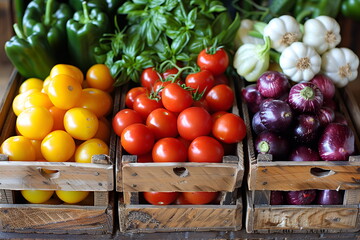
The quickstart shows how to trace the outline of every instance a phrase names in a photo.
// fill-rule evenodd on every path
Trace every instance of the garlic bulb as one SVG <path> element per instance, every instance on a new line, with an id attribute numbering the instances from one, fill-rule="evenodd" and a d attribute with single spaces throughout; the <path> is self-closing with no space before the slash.
<path id="1" fill-rule="evenodd" d="M 235 37 L 234 42 L 235 47 L 238 48 L 243 44 L 249 43 L 256 44 L 264 44 L 264 42 L 263 38 L 260 38 L 249 35 L 250 30 L 251 31 L 254 31 L 254 21 L 249 19 L 243 19 L 242 21 L 241 19 L 241 24 L 239 28 L 236 33 Z"/>

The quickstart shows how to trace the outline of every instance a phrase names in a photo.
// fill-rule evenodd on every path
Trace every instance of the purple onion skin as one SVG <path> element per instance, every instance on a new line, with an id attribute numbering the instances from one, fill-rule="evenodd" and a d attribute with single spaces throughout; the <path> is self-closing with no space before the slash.
<path id="1" fill-rule="evenodd" d="M 320 137 L 318 144 L 318 148 L 320 156 L 323 160 L 328 161 L 347 161 L 349 156 L 355 152 L 355 139 L 353 131 L 351 130 L 349 126 L 337 123 L 331 123 L 327 125 Z"/>
<path id="2" fill-rule="evenodd" d="M 285 101 L 273 99 L 269 99 L 271 100 L 266 100 L 261 104 L 260 109 L 260 118 L 262 123 L 269 131 L 278 132 L 283 132 L 288 129 L 292 122 L 293 116 L 292 111 L 290 107 Z"/>
<path id="3" fill-rule="evenodd" d="M 261 75 L 257 81 L 257 88 L 261 95 L 268 98 L 274 98 L 276 99 L 282 96 L 289 91 L 290 87 L 290 83 L 287 77 L 283 74 L 279 72 L 275 71 L 267 71 Z"/>
<path id="4" fill-rule="evenodd" d="M 318 152 L 313 149 L 309 147 L 300 145 L 301 146 L 296 146 L 291 152 L 289 158 L 290 161 L 321 161 L 321 159 Z"/>
<path id="5" fill-rule="evenodd" d="M 317 113 L 317 116 L 320 122 L 320 125 L 323 127 L 327 126 L 327 125 L 335 120 L 335 114 L 334 110 L 328 107 L 321 107 Z"/>
<path id="6" fill-rule="evenodd" d="M 257 134 L 259 134 L 264 131 L 267 130 L 265 126 L 261 123 L 260 113 L 258 112 L 256 113 L 255 113 L 252 119 L 252 127 L 253 131 Z"/>
<path id="7" fill-rule="evenodd" d="M 318 190 L 317 194 L 316 203 L 316 204 L 323 205 L 341 205 L 343 201 L 342 191 L 330 190 Z"/>
<path id="8" fill-rule="evenodd" d="M 257 153 L 262 154 L 272 154 L 273 156 L 273 160 L 276 161 L 283 160 L 287 160 L 288 155 L 290 147 L 289 145 L 289 141 L 285 138 L 278 134 L 272 132 L 266 131 L 264 131 L 259 134 L 255 139 L 255 146 Z"/>
<path id="9" fill-rule="evenodd" d="M 336 111 L 338 107 L 336 101 L 333 99 L 324 99 L 323 104 L 324 107 L 328 107 L 335 111 Z"/>
<path id="10" fill-rule="evenodd" d="M 289 205 L 306 205 L 310 204 L 315 200 L 316 196 L 316 190 L 302 190 L 298 191 L 290 191 L 286 193 L 286 199 Z"/>
<path id="11" fill-rule="evenodd" d="M 318 139 L 319 134 L 320 130 L 320 123 L 316 116 L 308 114 L 299 114 L 295 119 L 293 128 L 292 133 L 292 137 L 294 141 L 298 143 L 305 144 L 311 143 Z"/>
<path id="12" fill-rule="evenodd" d="M 243 99 L 247 105 L 250 112 L 255 113 L 258 111 L 259 111 L 261 102 L 265 99 L 264 98 L 257 89 L 257 88 L 256 84 L 251 84 L 242 89 L 241 93 Z"/>
<path id="13" fill-rule="evenodd" d="M 324 99 L 330 99 L 334 97 L 335 93 L 335 86 L 331 79 L 330 79 L 324 75 L 318 74 L 311 80 L 309 81 L 313 83 L 319 88 L 323 95 Z"/>
<path id="14" fill-rule="evenodd" d="M 343 114 L 339 112 L 335 112 L 335 118 L 333 122 L 336 123 L 340 123 L 346 125 L 348 125 L 348 121 L 347 120 Z"/>
<path id="15" fill-rule="evenodd" d="M 284 193 L 283 191 L 271 191 L 270 198 L 270 205 L 281 205 L 285 204 L 285 200 Z"/>
<path id="16" fill-rule="evenodd" d="M 323 96 L 319 88 L 314 84 L 310 82 L 302 82 L 295 85 L 290 89 L 288 101 L 289 104 L 294 110 L 305 113 L 308 112 L 313 113 L 317 111 L 323 104 Z"/>

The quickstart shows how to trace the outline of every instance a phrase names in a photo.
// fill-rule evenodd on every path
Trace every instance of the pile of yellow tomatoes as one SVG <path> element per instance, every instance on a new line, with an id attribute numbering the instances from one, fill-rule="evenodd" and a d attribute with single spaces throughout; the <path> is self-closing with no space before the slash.
<path id="1" fill-rule="evenodd" d="M 113 100 L 111 94 L 114 82 L 106 65 L 97 64 L 88 69 L 85 76 L 77 67 L 65 64 L 58 64 L 53 67 L 48 77 L 44 80 L 33 78 L 25 80 L 20 86 L 18 95 L 14 98 L 12 108 L 16 116 L 16 136 L 9 137 L 1 144 L 0 153 L 7 154 L 9 161 L 38 161 L 59 162 L 72 161 L 80 163 L 91 163 L 91 157 L 96 154 L 109 154 L 109 144 L 111 125 L 107 118 L 113 107 Z M 43 203 L 52 197 L 54 191 L 25 190 L 21 191 L 25 199 L 33 203 Z M 72 192 L 56 191 L 57 197 L 68 203 L 79 202 L 87 197 L 88 192 Z"/>

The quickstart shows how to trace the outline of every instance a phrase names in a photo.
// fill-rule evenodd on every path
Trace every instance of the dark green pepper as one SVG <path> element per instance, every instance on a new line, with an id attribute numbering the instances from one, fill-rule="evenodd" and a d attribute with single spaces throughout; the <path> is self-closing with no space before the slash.
<path id="1" fill-rule="evenodd" d="M 341 0 L 298 0 L 296 1 L 295 10 L 295 16 L 298 22 L 302 23 L 308 18 L 314 18 L 318 16 L 324 15 L 336 18 L 340 10 L 341 6 Z"/>
<path id="2" fill-rule="evenodd" d="M 23 16 L 27 7 L 27 6 L 30 1 L 28 0 L 14 0 L 13 2 L 15 17 L 16 22 L 19 24 L 19 27 L 22 27 L 22 22 Z"/>
<path id="3" fill-rule="evenodd" d="M 360 21 L 360 0 L 345 0 L 342 2 L 341 11 L 342 15 L 349 18 Z"/>
<path id="4" fill-rule="evenodd" d="M 51 68 L 55 65 L 55 61 L 52 50 L 48 42 L 46 37 L 42 34 L 36 32 L 26 37 L 22 31 L 17 24 L 14 24 L 14 28 L 16 35 L 11 38 L 10 40 L 5 43 L 5 51 L 9 59 L 21 75 L 27 78 L 39 78 L 43 80 L 49 75 Z"/>
<path id="5" fill-rule="evenodd" d="M 24 33 L 28 36 L 36 32 L 40 33 L 46 36 L 51 47 L 55 51 L 58 62 L 64 62 L 65 57 L 65 53 L 67 53 L 67 43 L 66 24 L 67 20 L 71 18 L 73 14 L 73 12 L 70 7 L 66 4 L 62 3 L 60 4 L 54 0 L 33 0 L 28 6 L 23 17 L 23 23 Z"/>
<path id="6" fill-rule="evenodd" d="M 95 8 L 89 12 L 87 5 L 84 1 L 83 3 L 83 11 L 78 11 L 74 14 L 73 18 L 68 21 L 66 26 L 68 38 L 69 53 L 74 65 L 75 65 L 85 72 L 96 62 L 94 49 L 98 46 L 100 39 L 104 33 L 108 32 L 109 21 L 107 15 Z"/>

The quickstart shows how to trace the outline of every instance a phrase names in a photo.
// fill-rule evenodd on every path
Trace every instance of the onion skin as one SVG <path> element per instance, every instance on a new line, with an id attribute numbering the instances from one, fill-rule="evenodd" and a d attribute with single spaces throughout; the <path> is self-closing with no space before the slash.
<path id="1" fill-rule="evenodd" d="M 308 114 L 300 114 L 295 119 L 293 128 L 292 133 L 293 140 L 298 143 L 305 144 L 311 143 L 315 141 L 318 137 L 320 129 L 320 123 L 316 116 Z"/>
<path id="2" fill-rule="evenodd" d="M 271 191 L 270 198 L 270 205 L 281 205 L 285 204 L 285 200 L 284 193 L 283 191 Z"/>
<path id="3" fill-rule="evenodd" d="M 260 113 L 258 112 L 256 113 L 255 113 L 252 119 L 252 127 L 253 131 L 257 134 L 259 134 L 264 131 L 267 130 L 265 126 L 261 123 Z"/>
<path id="4" fill-rule="evenodd" d="M 296 146 L 291 152 L 289 158 L 290 161 L 321 161 L 321 159 L 318 152 L 313 149 L 309 147 L 303 146 L 299 145 L 301 146 Z"/>
<path id="5" fill-rule="evenodd" d="M 348 124 L 347 120 L 343 114 L 339 112 L 335 112 L 335 118 L 333 122 L 336 123 L 342 123 L 340 124 L 348 125 Z"/>
<path id="6" fill-rule="evenodd" d="M 290 90 L 288 101 L 290 106 L 295 110 L 304 113 L 309 112 L 313 113 L 317 111 L 323 104 L 323 96 L 319 88 L 314 84 L 310 82 L 302 82 L 293 86 Z"/>
<path id="7" fill-rule="evenodd" d="M 255 113 L 259 111 L 261 102 L 265 99 L 264 98 L 257 89 L 257 88 L 256 84 L 252 84 L 247 86 L 241 90 L 242 97 L 244 101 L 247 105 L 250 112 Z"/>
<path id="8" fill-rule="evenodd" d="M 355 152 L 355 139 L 354 134 L 350 127 L 346 125 L 337 123 L 330 123 L 324 130 L 319 140 L 318 144 L 318 148 L 320 156 L 323 160 L 328 161 L 347 161 L 349 156 Z"/>
<path id="9" fill-rule="evenodd" d="M 274 98 L 276 99 L 282 96 L 289 91 L 290 87 L 290 83 L 287 77 L 283 74 L 279 72 L 275 71 L 267 71 L 260 76 L 257 82 L 257 88 L 261 95 L 268 98 Z"/>
<path id="10" fill-rule="evenodd" d="M 315 200 L 316 196 L 316 190 L 301 190 L 299 191 L 291 191 L 287 192 L 286 197 L 287 202 L 291 205 L 306 205 L 310 204 Z"/>
<path id="11" fill-rule="evenodd" d="M 335 114 L 334 110 L 328 107 L 321 107 L 317 113 L 317 116 L 320 122 L 320 125 L 323 127 L 327 126 L 327 125 L 335 120 Z"/>
<path id="12" fill-rule="evenodd" d="M 289 141 L 285 138 L 275 133 L 267 131 L 265 131 L 261 133 L 255 138 L 255 146 L 257 153 L 262 154 L 272 154 L 273 156 L 273 160 L 279 161 L 280 160 L 286 160 L 288 156 L 289 148 Z"/>
<path id="13" fill-rule="evenodd" d="M 260 118 L 262 123 L 269 131 L 278 132 L 283 132 L 288 129 L 288 128 L 292 122 L 293 116 L 292 111 L 290 107 L 285 101 L 273 99 L 268 99 L 264 101 L 263 102 L 260 107 Z"/>
<path id="14" fill-rule="evenodd" d="M 316 203 L 320 205 L 339 205 L 343 203 L 342 191 L 330 190 L 318 190 L 317 194 Z"/>
<path id="15" fill-rule="evenodd" d="M 327 77 L 324 75 L 319 74 L 315 76 L 314 77 L 310 82 L 314 83 L 321 91 L 323 95 L 324 99 L 330 99 L 334 97 L 335 93 L 335 86 L 332 80 Z"/>

